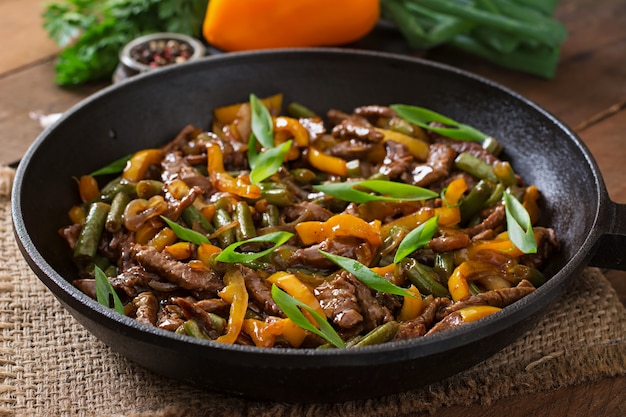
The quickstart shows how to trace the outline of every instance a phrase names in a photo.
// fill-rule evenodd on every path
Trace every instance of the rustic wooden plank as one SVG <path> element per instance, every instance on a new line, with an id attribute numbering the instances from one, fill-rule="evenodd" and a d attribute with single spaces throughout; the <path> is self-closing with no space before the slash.
<path id="1" fill-rule="evenodd" d="M 28 65 L 55 54 L 59 49 L 48 37 L 42 27 L 43 22 L 41 15 L 44 9 L 44 2 L 40 0 L 0 0 L 0 13 L 2 24 L 0 24 L 0 39 L 10 39 L 11 43 L 8 48 L 3 48 L 3 57 L 0 61 L 0 75 L 17 69 L 23 66 Z"/>

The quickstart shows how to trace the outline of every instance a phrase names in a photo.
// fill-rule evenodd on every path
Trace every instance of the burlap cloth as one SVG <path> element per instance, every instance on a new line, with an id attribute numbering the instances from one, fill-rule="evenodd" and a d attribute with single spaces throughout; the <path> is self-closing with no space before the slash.
<path id="1" fill-rule="evenodd" d="M 596 269 L 586 269 L 564 296 L 557 301 L 531 331 L 488 360 L 453 377 L 422 389 L 374 400 L 334 404 L 285 404 L 254 402 L 200 390 L 156 375 L 137 366 L 116 354 L 81 327 L 60 305 L 29 269 L 18 250 L 12 232 L 9 195 L 13 170 L 0 167 L 0 357 L 0 416 L 204 416 L 311 416 L 316 415 L 355 416 L 387 416 L 427 414 L 445 406 L 478 403 L 487 404 L 508 396 L 533 393 L 595 380 L 600 378 L 626 374 L 626 311 L 606 278 Z"/>

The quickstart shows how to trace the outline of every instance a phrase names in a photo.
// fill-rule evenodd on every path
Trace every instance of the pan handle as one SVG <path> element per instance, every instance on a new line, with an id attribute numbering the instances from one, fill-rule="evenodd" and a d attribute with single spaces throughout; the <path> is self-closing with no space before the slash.
<path id="1" fill-rule="evenodd" d="M 589 263 L 592 266 L 603 268 L 626 271 L 626 204 L 619 204 L 609 200 L 609 208 L 607 211 L 607 228 L 605 234 L 601 235 L 596 244 L 594 254 Z"/>

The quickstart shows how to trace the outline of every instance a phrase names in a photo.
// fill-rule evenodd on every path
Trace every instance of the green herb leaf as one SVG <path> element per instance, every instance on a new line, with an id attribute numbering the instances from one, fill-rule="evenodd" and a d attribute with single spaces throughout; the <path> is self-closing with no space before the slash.
<path id="1" fill-rule="evenodd" d="M 217 261 L 229 263 L 246 263 L 254 261 L 272 252 L 278 247 L 288 241 L 294 234 L 287 232 L 274 232 L 267 234 L 258 236 L 242 241 L 234 243 L 228 246 L 215 258 Z M 243 245 L 252 242 L 267 242 L 274 243 L 274 246 L 260 252 L 246 253 L 237 252 L 236 249 Z"/>
<path id="2" fill-rule="evenodd" d="M 375 290 L 388 293 L 408 297 L 415 297 L 404 289 L 392 283 L 373 271 L 365 265 L 353 259 L 319 250 L 322 255 L 343 269 L 351 273 L 360 281 L 371 288 Z"/>
<path id="3" fill-rule="evenodd" d="M 526 254 L 537 252 L 537 245 L 529 214 L 519 201 L 506 190 L 503 195 L 505 206 L 508 234 L 509 238 L 515 245 L 519 249 Z"/>
<path id="4" fill-rule="evenodd" d="M 251 125 L 252 131 L 255 137 L 263 147 L 269 149 L 274 147 L 273 120 L 268 110 L 258 98 L 255 94 L 250 94 L 251 116 Z"/>
<path id="5" fill-rule="evenodd" d="M 437 197 L 437 193 L 427 189 L 407 184 L 382 180 L 366 180 L 362 181 L 331 183 L 313 186 L 313 188 L 328 195 L 341 200 L 358 203 L 365 203 L 371 201 L 386 201 L 390 202 L 413 201 L 425 200 Z M 378 193 L 385 194 L 384 196 L 372 194 L 369 192 L 359 190 L 363 189 Z"/>
<path id="6" fill-rule="evenodd" d="M 210 243 L 209 239 L 203 234 L 182 226 L 177 223 L 172 221 L 164 216 L 160 216 L 174 232 L 179 239 L 190 242 L 199 245 L 203 243 Z"/>
<path id="7" fill-rule="evenodd" d="M 397 263 L 416 250 L 427 244 L 432 238 L 438 227 L 438 216 L 434 216 L 413 230 L 408 234 L 405 237 L 401 242 L 396 252 L 394 259 L 394 263 Z"/>
<path id="8" fill-rule="evenodd" d="M 276 303 L 289 319 L 290 319 L 298 326 L 302 328 L 318 335 L 326 340 L 330 343 L 339 348 L 346 348 L 345 344 L 332 326 L 328 323 L 327 319 L 305 304 L 289 295 L 274 284 L 271 289 L 272 297 Z M 298 307 L 303 308 L 311 315 L 318 325 L 319 329 L 314 326 L 304 315 Z"/>
<path id="9" fill-rule="evenodd" d="M 113 162 L 106 166 L 95 171 L 90 174 L 92 176 L 96 176 L 121 173 L 132 156 L 132 154 L 123 157 Z"/>
<path id="10" fill-rule="evenodd" d="M 101 304 L 107 307 L 111 307 L 110 304 L 111 297 L 112 297 L 115 311 L 124 315 L 124 307 L 119 297 L 112 286 L 108 278 L 100 267 L 95 266 L 94 272 L 95 276 L 95 280 L 97 301 Z"/>
<path id="11" fill-rule="evenodd" d="M 444 136 L 459 140 L 478 142 L 482 143 L 489 136 L 470 126 L 456 122 L 456 121 L 433 111 L 422 107 L 399 104 L 390 106 L 398 115 L 398 116 L 410 122 L 423 128 L 440 134 Z M 450 127 L 435 127 L 430 125 L 431 122 L 437 122 Z"/>
<path id="12" fill-rule="evenodd" d="M 282 165 L 286 154 L 290 149 L 292 144 L 292 140 L 288 140 L 280 145 L 272 148 L 253 158 L 253 168 L 250 174 L 250 178 L 251 182 L 257 184 L 270 177 L 276 173 Z"/>

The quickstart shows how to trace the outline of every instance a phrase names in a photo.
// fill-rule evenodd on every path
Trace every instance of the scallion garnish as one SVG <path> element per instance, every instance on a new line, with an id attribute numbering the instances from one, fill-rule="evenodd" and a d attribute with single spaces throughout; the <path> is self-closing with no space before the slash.
<path id="1" fill-rule="evenodd" d="M 406 235 L 399 245 L 394 258 L 394 263 L 398 263 L 413 252 L 427 244 L 432 238 L 438 227 L 438 216 L 434 216 L 426 221 Z"/>
<path id="2" fill-rule="evenodd" d="M 267 150 L 260 155 L 255 155 L 257 152 L 253 152 L 254 157 L 250 160 L 250 151 L 249 154 L 249 158 L 252 168 L 250 175 L 251 182 L 257 184 L 270 177 L 278 171 L 282 164 L 287 153 L 290 149 L 292 144 L 292 140 L 288 140 L 280 145 Z M 253 141 L 251 140 L 250 146 L 252 147 Z"/>
<path id="3" fill-rule="evenodd" d="M 273 122 L 271 115 L 268 110 L 258 98 L 255 94 L 250 94 L 251 118 L 251 125 L 252 133 L 262 146 L 268 149 L 274 147 Z"/>
<path id="4" fill-rule="evenodd" d="M 125 315 L 124 307 L 119 297 L 112 286 L 103 270 L 99 267 L 95 265 L 94 271 L 96 291 L 97 301 L 103 305 L 110 308 L 111 297 L 113 300 L 113 307 L 116 312 Z"/>
<path id="5" fill-rule="evenodd" d="M 276 303 L 289 319 L 291 319 L 297 326 L 316 334 L 323 338 L 336 347 L 341 348 L 346 348 L 345 344 L 332 326 L 328 322 L 326 318 L 322 316 L 312 308 L 291 296 L 273 284 L 271 290 L 272 297 Z M 300 308 L 305 309 L 315 321 L 320 328 L 315 327 L 304 315 Z"/>
<path id="6" fill-rule="evenodd" d="M 270 253 L 290 239 L 294 234 L 287 232 L 274 232 L 267 234 L 258 236 L 249 239 L 234 243 L 226 247 L 223 251 L 219 253 L 215 259 L 218 261 L 228 263 L 248 263 L 256 260 Z M 274 243 L 273 246 L 263 251 L 247 253 L 238 252 L 235 250 L 241 246 L 253 242 L 265 242 Z"/>
<path id="7" fill-rule="evenodd" d="M 408 184 L 382 180 L 365 180 L 360 181 L 333 183 L 318 185 L 312 187 L 316 190 L 324 193 L 332 197 L 346 201 L 358 203 L 364 203 L 372 201 L 385 201 L 392 202 L 425 200 L 437 197 L 438 194 L 430 190 Z M 385 195 L 370 194 L 374 192 Z M 361 191 L 363 190 L 368 190 L 371 192 Z"/>
<path id="8" fill-rule="evenodd" d="M 463 124 L 431 110 L 422 107 L 400 104 L 390 106 L 402 119 L 426 129 L 454 139 L 468 141 L 478 142 L 482 143 L 489 136 L 470 126 Z M 434 127 L 429 124 L 433 122 L 441 123 L 447 127 Z"/>
<path id="9" fill-rule="evenodd" d="M 177 223 L 172 221 L 164 216 L 160 216 L 174 232 L 179 239 L 193 243 L 197 245 L 204 243 L 210 243 L 209 239 L 203 234 L 182 226 Z"/>
<path id="10" fill-rule="evenodd" d="M 321 254 L 340 267 L 354 275 L 357 279 L 369 287 L 375 290 L 392 294 L 408 297 L 415 297 L 404 289 L 392 283 L 373 271 L 365 265 L 353 259 L 330 253 L 320 250 Z"/>
<path id="11" fill-rule="evenodd" d="M 96 176 L 112 174 L 117 174 L 123 172 L 124 169 L 127 163 L 131 158 L 133 154 L 128 154 L 130 155 L 125 156 L 111 163 L 106 166 L 95 171 L 90 174 L 92 176 Z"/>
<path id="12" fill-rule="evenodd" d="M 509 238 L 518 249 L 527 254 L 537 252 L 537 244 L 531 222 L 530 216 L 522 204 L 515 197 L 511 195 L 509 191 L 503 192 L 503 198 L 505 206 L 506 217 L 508 233 Z"/>

